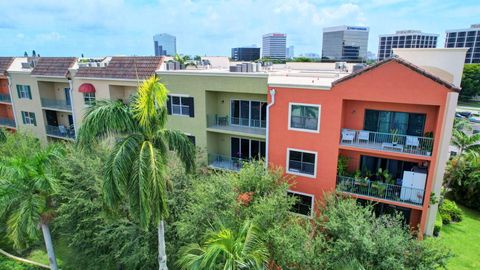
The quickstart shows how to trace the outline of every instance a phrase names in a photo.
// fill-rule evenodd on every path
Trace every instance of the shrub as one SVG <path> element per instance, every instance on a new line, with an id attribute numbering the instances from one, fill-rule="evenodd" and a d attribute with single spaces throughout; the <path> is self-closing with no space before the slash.
<path id="1" fill-rule="evenodd" d="M 442 218 L 443 224 L 448 224 L 451 222 L 458 222 L 462 221 L 463 217 L 463 211 L 457 206 L 455 202 L 447 199 L 445 200 L 444 200 L 439 209 Z"/>
<path id="2" fill-rule="evenodd" d="M 433 235 L 435 236 L 439 236 L 441 230 L 443 225 L 443 222 L 440 214 L 437 214 L 436 219 L 434 224 L 434 228 Z"/>

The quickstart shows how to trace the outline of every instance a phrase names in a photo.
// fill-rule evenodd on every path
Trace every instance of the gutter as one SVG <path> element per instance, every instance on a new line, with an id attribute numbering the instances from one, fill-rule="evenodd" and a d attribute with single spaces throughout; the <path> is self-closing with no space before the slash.
<path id="1" fill-rule="evenodd" d="M 15 107 L 14 97 L 12 87 L 12 79 L 10 75 L 7 75 L 7 79 L 8 83 L 9 91 L 13 113 L 15 124 L 15 128 L 17 132 L 18 130 L 19 124 L 17 120 L 17 111 Z"/>
<path id="2" fill-rule="evenodd" d="M 270 113 L 270 109 L 275 103 L 275 97 L 276 91 L 275 89 L 271 89 L 270 92 L 271 97 L 271 101 L 270 104 L 267 105 L 267 113 L 266 132 L 266 150 L 265 167 L 267 167 L 268 169 L 269 153 L 269 131 Z"/>
<path id="3" fill-rule="evenodd" d="M 70 89 L 69 92 L 70 90 L 70 103 L 72 108 L 71 113 L 72 111 L 73 125 L 73 126 L 75 134 L 75 140 L 76 140 L 78 132 L 78 130 L 76 126 L 76 117 L 74 104 L 73 99 L 73 92 L 74 94 L 73 87 L 73 81 L 72 79 L 68 79 L 68 81 Z"/>

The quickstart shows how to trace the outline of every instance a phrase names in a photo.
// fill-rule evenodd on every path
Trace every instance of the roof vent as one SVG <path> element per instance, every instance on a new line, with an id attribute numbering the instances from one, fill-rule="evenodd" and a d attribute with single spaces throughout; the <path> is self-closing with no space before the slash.
<path id="1" fill-rule="evenodd" d="M 357 72 L 365 68 L 367 66 L 364 64 L 355 64 L 354 66 L 353 64 L 352 73 L 353 73 Z"/>

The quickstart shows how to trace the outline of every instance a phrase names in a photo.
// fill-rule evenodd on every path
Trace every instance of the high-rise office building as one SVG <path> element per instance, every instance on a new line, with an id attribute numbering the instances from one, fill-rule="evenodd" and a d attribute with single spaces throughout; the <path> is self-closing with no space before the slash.
<path id="1" fill-rule="evenodd" d="M 176 50 L 176 38 L 175 36 L 164 33 L 160 34 L 158 34 L 153 37 L 154 44 L 155 56 L 162 56 L 166 55 L 168 56 L 172 56 L 176 55 L 177 51 Z"/>
<path id="2" fill-rule="evenodd" d="M 378 58 L 379 61 L 391 57 L 393 48 L 436 48 L 437 44 L 438 34 L 434 34 L 424 33 L 418 30 L 403 30 L 395 32 L 397 33 L 393 34 L 379 35 Z"/>
<path id="3" fill-rule="evenodd" d="M 231 55 L 232 60 L 235 61 L 254 61 L 259 59 L 260 57 L 260 48 L 252 46 L 248 47 L 242 47 L 232 48 Z"/>
<path id="4" fill-rule="evenodd" d="M 448 30 L 446 31 L 445 48 L 469 48 L 466 55 L 465 63 L 480 63 L 480 24 L 473 24 L 470 28 L 464 29 Z"/>
<path id="5" fill-rule="evenodd" d="M 286 43 L 287 35 L 282 33 L 271 33 L 263 35 L 262 46 L 262 57 L 265 57 L 276 60 L 285 60 L 286 58 Z"/>
<path id="6" fill-rule="evenodd" d="M 351 26 L 342 25 L 344 26 L 339 26 L 324 28 L 323 31 L 322 58 L 325 58 L 339 60 L 350 60 L 367 59 L 367 54 L 369 27 Z"/>
<path id="7" fill-rule="evenodd" d="M 294 58 L 294 46 L 289 46 L 288 48 L 287 46 L 286 53 L 286 57 L 287 59 L 291 59 Z"/>

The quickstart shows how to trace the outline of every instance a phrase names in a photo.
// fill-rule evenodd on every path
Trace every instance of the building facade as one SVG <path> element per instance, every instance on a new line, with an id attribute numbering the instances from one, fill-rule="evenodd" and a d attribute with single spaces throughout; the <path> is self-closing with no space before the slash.
<path id="1" fill-rule="evenodd" d="M 263 35 L 262 41 L 262 57 L 271 59 L 276 60 L 282 60 L 282 61 L 286 59 L 286 43 L 287 35 L 282 33 L 270 33 Z"/>
<path id="2" fill-rule="evenodd" d="M 14 110 L 10 90 L 9 81 L 7 75 L 7 70 L 10 66 L 14 59 L 13 57 L 0 57 L 0 128 L 6 128 L 12 130 L 16 130 L 16 123 L 14 114 Z"/>
<path id="3" fill-rule="evenodd" d="M 260 48 L 254 47 L 238 47 L 236 48 L 232 48 L 231 53 L 231 59 L 234 61 L 254 61 L 260 59 Z"/>
<path id="4" fill-rule="evenodd" d="M 347 26 L 328 27 L 323 29 L 322 58 L 338 60 L 359 60 L 368 58 L 367 57 L 369 27 L 351 26 Z"/>
<path id="5" fill-rule="evenodd" d="M 446 31 L 445 48 L 468 48 L 467 55 L 466 53 L 465 63 L 480 63 L 480 24 L 474 24 L 469 28 L 464 29 L 448 30 Z"/>
<path id="6" fill-rule="evenodd" d="M 286 57 L 288 59 L 293 59 L 295 55 L 294 52 L 294 46 L 289 46 L 288 48 L 287 46 Z"/>
<path id="7" fill-rule="evenodd" d="M 437 44 L 438 34 L 433 34 L 423 33 L 417 30 L 401 30 L 403 31 L 398 31 L 394 34 L 380 35 L 379 39 L 378 52 L 378 60 L 380 61 L 392 57 L 393 54 L 392 51 L 393 48 L 436 48 Z"/>
<path id="8" fill-rule="evenodd" d="M 158 34 L 153 37 L 154 44 L 154 48 L 155 56 L 174 56 L 177 54 L 176 43 L 176 37 L 172 35 L 164 33 L 160 34 Z"/>

